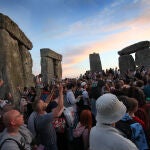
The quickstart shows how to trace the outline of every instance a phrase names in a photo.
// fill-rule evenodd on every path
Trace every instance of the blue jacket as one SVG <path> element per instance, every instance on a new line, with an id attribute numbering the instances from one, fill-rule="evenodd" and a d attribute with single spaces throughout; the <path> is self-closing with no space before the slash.
<path id="1" fill-rule="evenodd" d="M 134 123 L 130 125 L 132 132 L 131 140 L 135 143 L 139 150 L 145 150 L 149 149 L 145 135 L 144 131 L 142 127 L 139 123 L 135 122 L 137 123 Z M 125 115 L 121 120 L 125 121 L 130 120 L 132 119 L 131 115 L 130 117 L 128 113 L 125 114 Z"/>

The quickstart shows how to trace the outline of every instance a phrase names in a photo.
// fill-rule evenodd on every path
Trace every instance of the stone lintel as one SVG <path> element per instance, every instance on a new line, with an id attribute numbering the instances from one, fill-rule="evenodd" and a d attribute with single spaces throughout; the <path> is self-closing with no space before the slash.
<path id="1" fill-rule="evenodd" d="M 31 50 L 33 46 L 31 42 L 21 30 L 16 23 L 11 20 L 8 16 L 4 15 L 1 13 L 0 14 L 0 27 L 1 29 L 5 29 L 9 34 L 10 32 L 10 36 L 11 35 L 19 41 L 24 45 L 26 46 L 28 50 Z"/>
<path id="2" fill-rule="evenodd" d="M 132 53 L 134 53 L 138 51 L 143 49 L 148 48 L 150 47 L 150 41 L 143 41 L 136 43 L 125 48 L 120 51 L 118 51 L 118 53 L 120 56 L 123 55 L 128 55 Z"/>
<path id="3" fill-rule="evenodd" d="M 62 61 L 62 55 L 57 53 L 56 52 L 52 50 L 47 48 L 42 48 L 44 49 L 40 49 L 41 57 L 47 57 L 52 58 L 57 60 Z"/>

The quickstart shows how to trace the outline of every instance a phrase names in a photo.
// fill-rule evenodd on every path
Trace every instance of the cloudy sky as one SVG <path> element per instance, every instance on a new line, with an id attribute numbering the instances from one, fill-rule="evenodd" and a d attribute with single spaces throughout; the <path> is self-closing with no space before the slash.
<path id="1" fill-rule="evenodd" d="M 63 55 L 62 67 L 63 69 L 63 78 L 68 77 L 76 77 L 90 69 L 89 58 L 89 54 L 95 52 L 100 54 L 101 61 L 103 69 L 112 67 L 113 68 L 118 66 L 118 56 L 117 52 L 123 48 L 130 45 L 140 41 L 149 40 L 150 42 L 150 0 L 0 0 L 0 12 L 8 16 L 15 22 L 16 22 L 21 29 L 23 31 L 33 44 L 33 49 L 30 51 L 32 56 L 33 62 L 33 72 L 36 76 L 36 74 L 40 73 L 40 48 L 50 48 L 58 53 Z"/>

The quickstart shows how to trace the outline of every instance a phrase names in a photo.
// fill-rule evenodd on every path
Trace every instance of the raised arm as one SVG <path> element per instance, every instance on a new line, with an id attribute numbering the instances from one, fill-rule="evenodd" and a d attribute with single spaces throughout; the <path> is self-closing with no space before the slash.
<path id="1" fill-rule="evenodd" d="M 54 117 L 59 117 L 62 113 L 64 109 L 63 102 L 63 88 L 62 84 L 59 84 L 58 88 L 59 90 L 58 105 L 58 106 L 52 110 Z"/>
<path id="2" fill-rule="evenodd" d="M 54 85 L 50 93 L 47 97 L 45 101 L 46 104 L 47 102 L 47 104 L 52 100 L 54 93 L 54 87 L 55 89 Z"/>

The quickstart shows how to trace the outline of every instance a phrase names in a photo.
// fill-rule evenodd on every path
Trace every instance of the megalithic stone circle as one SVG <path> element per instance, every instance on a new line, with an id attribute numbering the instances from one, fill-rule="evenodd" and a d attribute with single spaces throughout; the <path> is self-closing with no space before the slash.
<path id="1" fill-rule="evenodd" d="M 17 87 L 19 86 L 23 88 L 23 87 L 28 86 L 28 87 L 32 85 L 33 87 L 32 61 L 31 55 L 29 51 L 33 47 L 31 42 L 21 30 L 16 23 L 7 16 L 1 13 L 0 14 L 0 78 L 4 81 L 4 85 L 1 87 L 0 92 L 0 98 L 2 99 L 6 98 L 4 93 L 10 92 L 12 94 L 15 105 L 18 105 L 20 98 L 20 96 Z"/>

